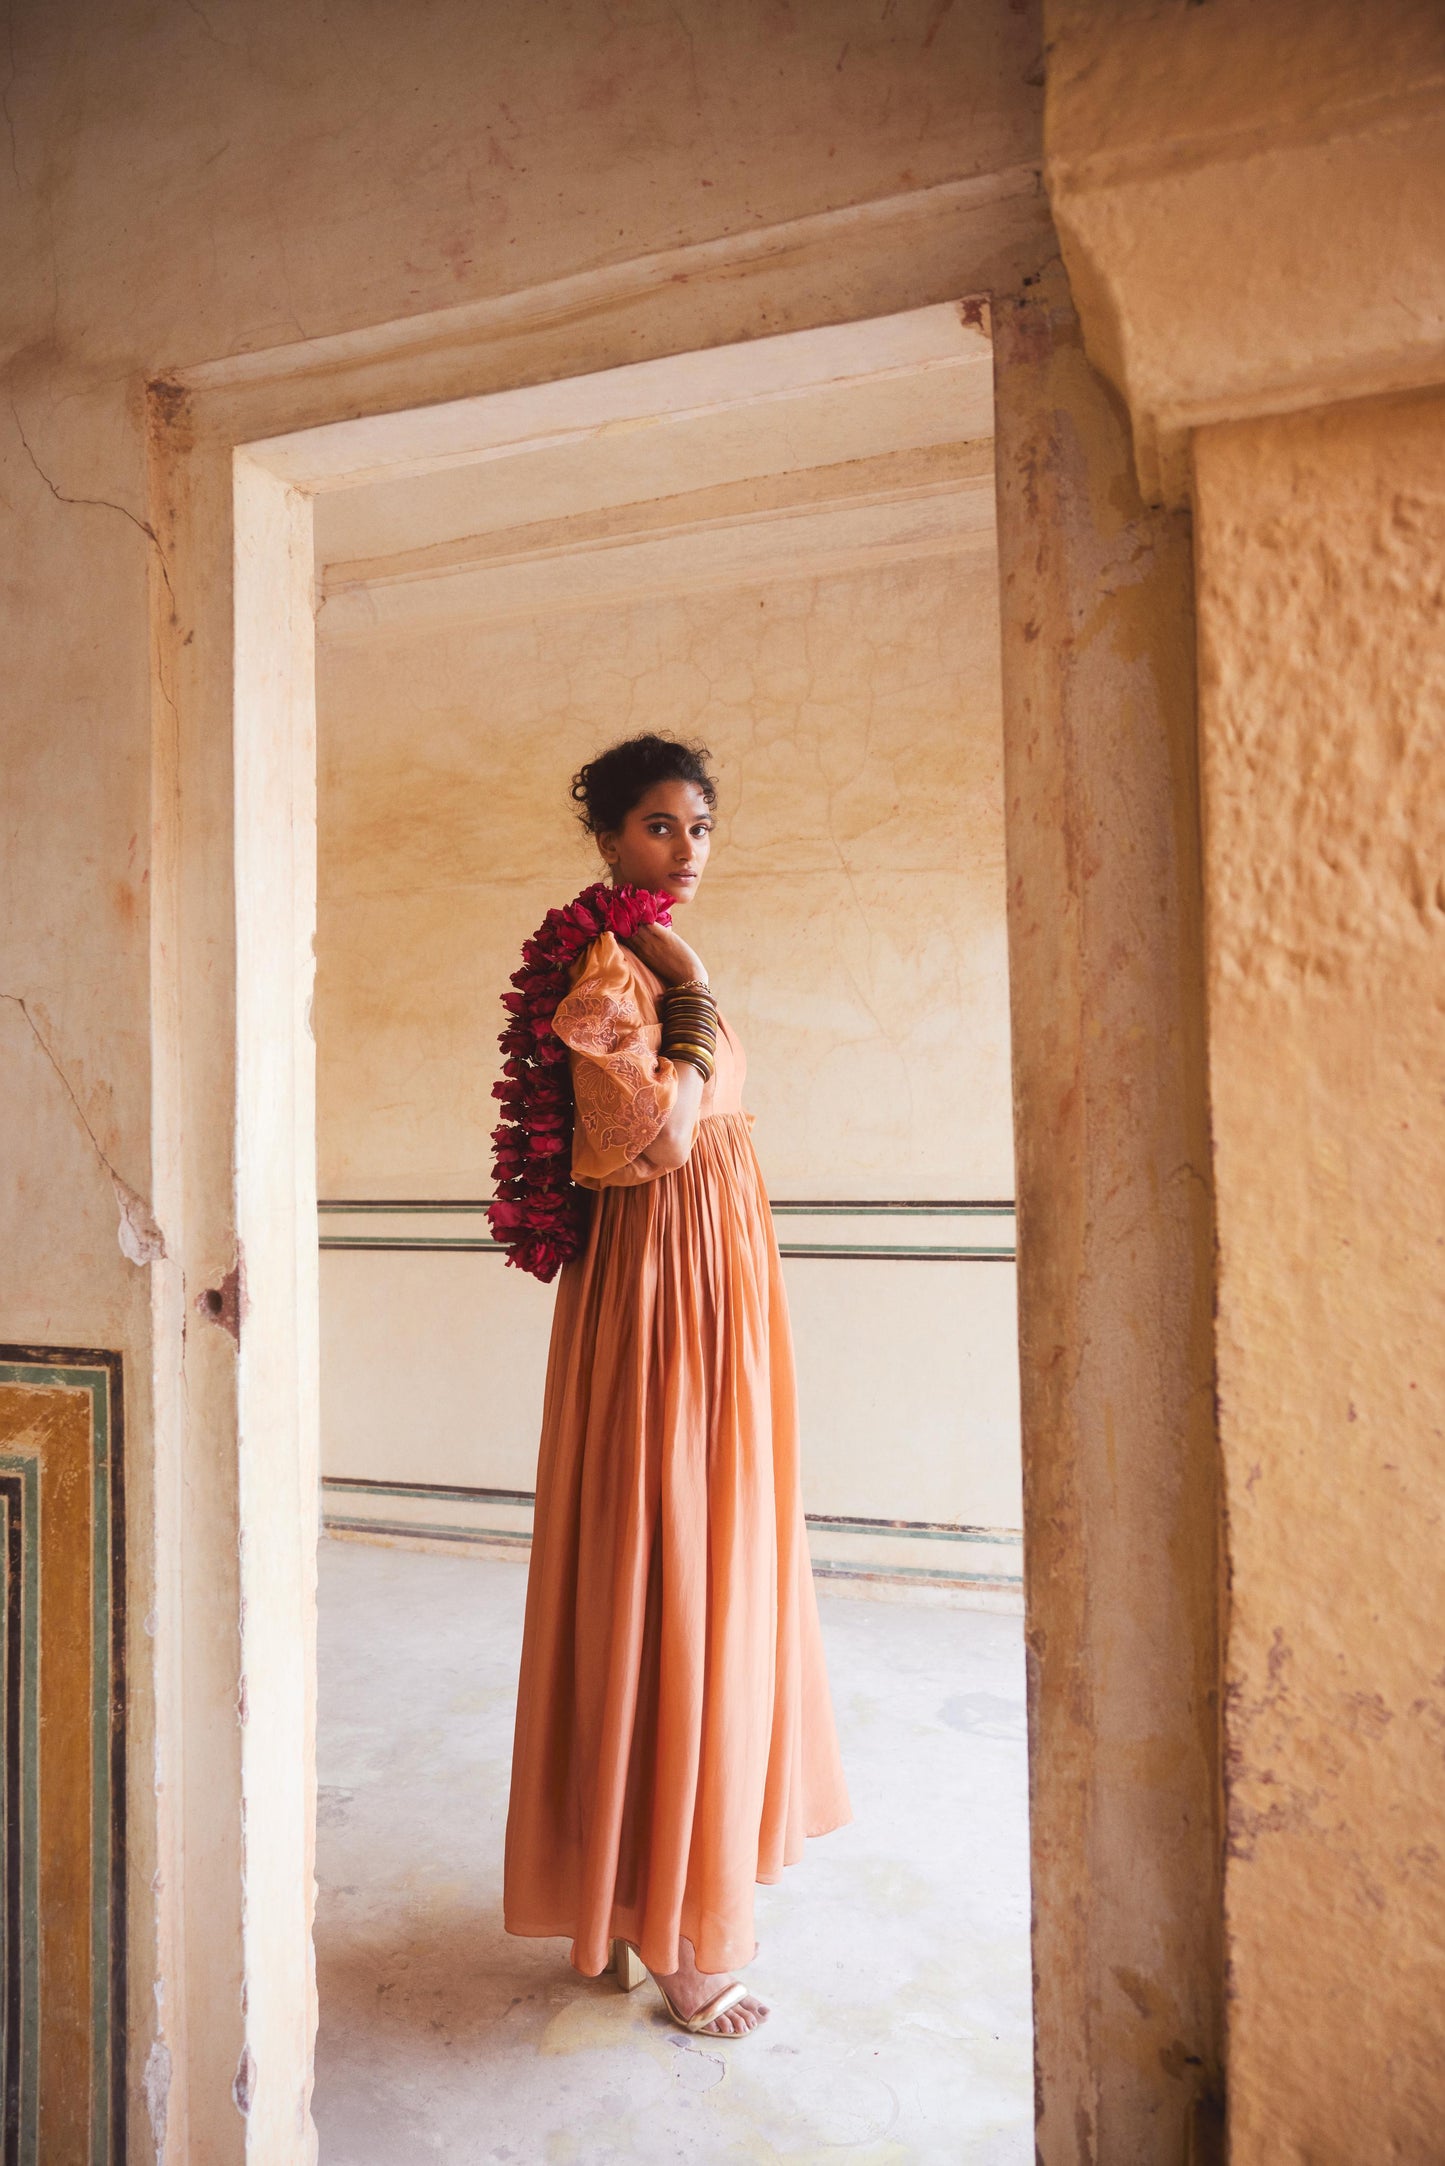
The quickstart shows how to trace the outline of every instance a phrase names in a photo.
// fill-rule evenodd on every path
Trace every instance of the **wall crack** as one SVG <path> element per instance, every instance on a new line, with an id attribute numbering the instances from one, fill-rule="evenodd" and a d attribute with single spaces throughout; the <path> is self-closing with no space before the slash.
<path id="1" fill-rule="evenodd" d="M 71 495 L 61 490 L 42 467 L 27 437 L 16 403 L 12 399 L 10 408 L 22 446 L 34 470 L 56 501 L 67 506 L 110 509 L 126 519 L 152 544 L 174 611 L 175 599 L 164 551 L 152 525 L 126 506 L 113 500 Z"/>
<path id="2" fill-rule="evenodd" d="M 11 993 L 0 993 L 0 998 L 17 1005 L 36 1042 L 63 1087 L 74 1112 L 112 1184 L 119 1211 L 118 1242 L 129 1261 L 141 1266 L 165 1259 L 167 1253 L 164 1238 L 148 1203 L 117 1171 L 100 1144 L 69 1079 L 22 996 Z"/>

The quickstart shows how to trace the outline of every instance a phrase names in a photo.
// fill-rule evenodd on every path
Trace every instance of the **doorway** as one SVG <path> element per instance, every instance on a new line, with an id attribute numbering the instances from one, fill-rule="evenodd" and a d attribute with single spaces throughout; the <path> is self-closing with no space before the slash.
<path id="1" fill-rule="evenodd" d="M 986 328 L 952 307 L 714 351 L 474 402 L 465 459 L 426 458 L 317 501 L 319 850 L 318 993 L 324 1567 L 320 1773 L 321 2148 L 392 2142 L 418 2053 L 490 2069 L 526 2122 L 570 2111 L 567 2086 L 537 2089 L 537 2038 L 569 2037 L 604 2087 L 630 2040 L 619 2010 L 567 1974 L 558 1949 L 496 1939 L 500 1824 L 550 1293 L 503 1269 L 483 1220 L 498 993 L 532 924 L 593 875 L 589 846 L 566 816 L 566 778 L 606 741 L 651 726 L 710 743 L 722 788 L 720 844 L 704 909 L 713 971 L 751 1056 L 749 1095 L 785 1258 L 800 1372 L 810 1536 L 833 1648 L 834 1695 L 880 1779 L 858 1773 L 861 1830 L 815 1849 L 759 1928 L 818 2017 L 816 2038 L 772 2026 L 780 2140 L 989 2142 L 1000 2159 L 1030 2154 L 1019 1472 L 991 356 Z M 674 2061 L 676 2112 L 692 2115 L 709 2070 Z M 620 2081 L 617 2155 L 641 2156 L 629 2093 Z M 466 2090 L 435 2078 L 437 2112 L 467 2116 Z M 938 2030 L 939 2002 L 967 2008 L 961 2031 Z M 947 1979 L 964 1914 L 965 1974 Z M 860 2034 L 829 2039 L 830 2006 Z"/>

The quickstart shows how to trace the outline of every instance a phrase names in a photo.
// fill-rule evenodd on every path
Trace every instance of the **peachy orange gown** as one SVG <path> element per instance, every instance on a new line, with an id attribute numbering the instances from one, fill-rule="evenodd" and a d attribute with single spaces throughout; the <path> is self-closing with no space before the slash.
<path id="1" fill-rule="evenodd" d="M 688 1159 L 673 1171 L 650 1165 L 646 1153 L 676 1101 L 677 1071 L 660 1054 L 659 979 L 607 932 L 581 958 L 553 1026 L 568 1045 L 576 1101 L 573 1178 L 598 1192 L 586 1250 L 559 1275 L 545 1394 L 506 1843 L 504 1923 L 516 1935 L 570 1937 L 572 1964 L 589 1976 L 605 1970 L 612 1936 L 630 1939 L 653 1971 L 675 1971 L 685 1935 L 703 1972 L 731 1971 L 754 1956 L 753 1889 L 799 1858 L 805 1841 L 850 1819 L 827 1682 L 802 1509 L 792 1344 L 771 1214 L 741 1103 L 744 1052 L 724 1022 Z"/>

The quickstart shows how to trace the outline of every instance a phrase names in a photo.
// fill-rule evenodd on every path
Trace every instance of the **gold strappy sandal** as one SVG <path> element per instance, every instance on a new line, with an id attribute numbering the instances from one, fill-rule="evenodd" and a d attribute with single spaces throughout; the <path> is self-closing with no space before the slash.
<path id="1" fill-rule="evenodd" d="M 673 2004 L 665 1989 L 654 1975 L 653 1980 L 674 2025 L 687 2032 L 725 2038 L 742 2034 L 706 2032 L 708 2026 L 748 1997 L 748 1988 L 737 1981 L 726 1988 L 689 2019 L 684 2017 Z M 615 1970 L 621 1990 L 631 1992 L 652 1974 L 643 1963 L 635 1946 L 626 1940 L 613 1940 L 610 1945 L 609 1969 Z"/>

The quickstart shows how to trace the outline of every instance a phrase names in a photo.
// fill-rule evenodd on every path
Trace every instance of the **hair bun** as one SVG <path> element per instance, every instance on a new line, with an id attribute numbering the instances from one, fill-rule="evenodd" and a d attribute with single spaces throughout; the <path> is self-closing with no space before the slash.
<path id="1" fill-rule="evenodd" d="M 579 807 L 579 819 L 592 835 L 617 831 L 629 813 L 655 784 L 673 780 L 697 786 L 710 810 L 716 805 L 717 790 L 708 766 L 712 755 L 705 746 L 672 740 L 655 733 L 643 733 L 616 744 L 582 766 L 572 780 L 570 794 Z"/>

